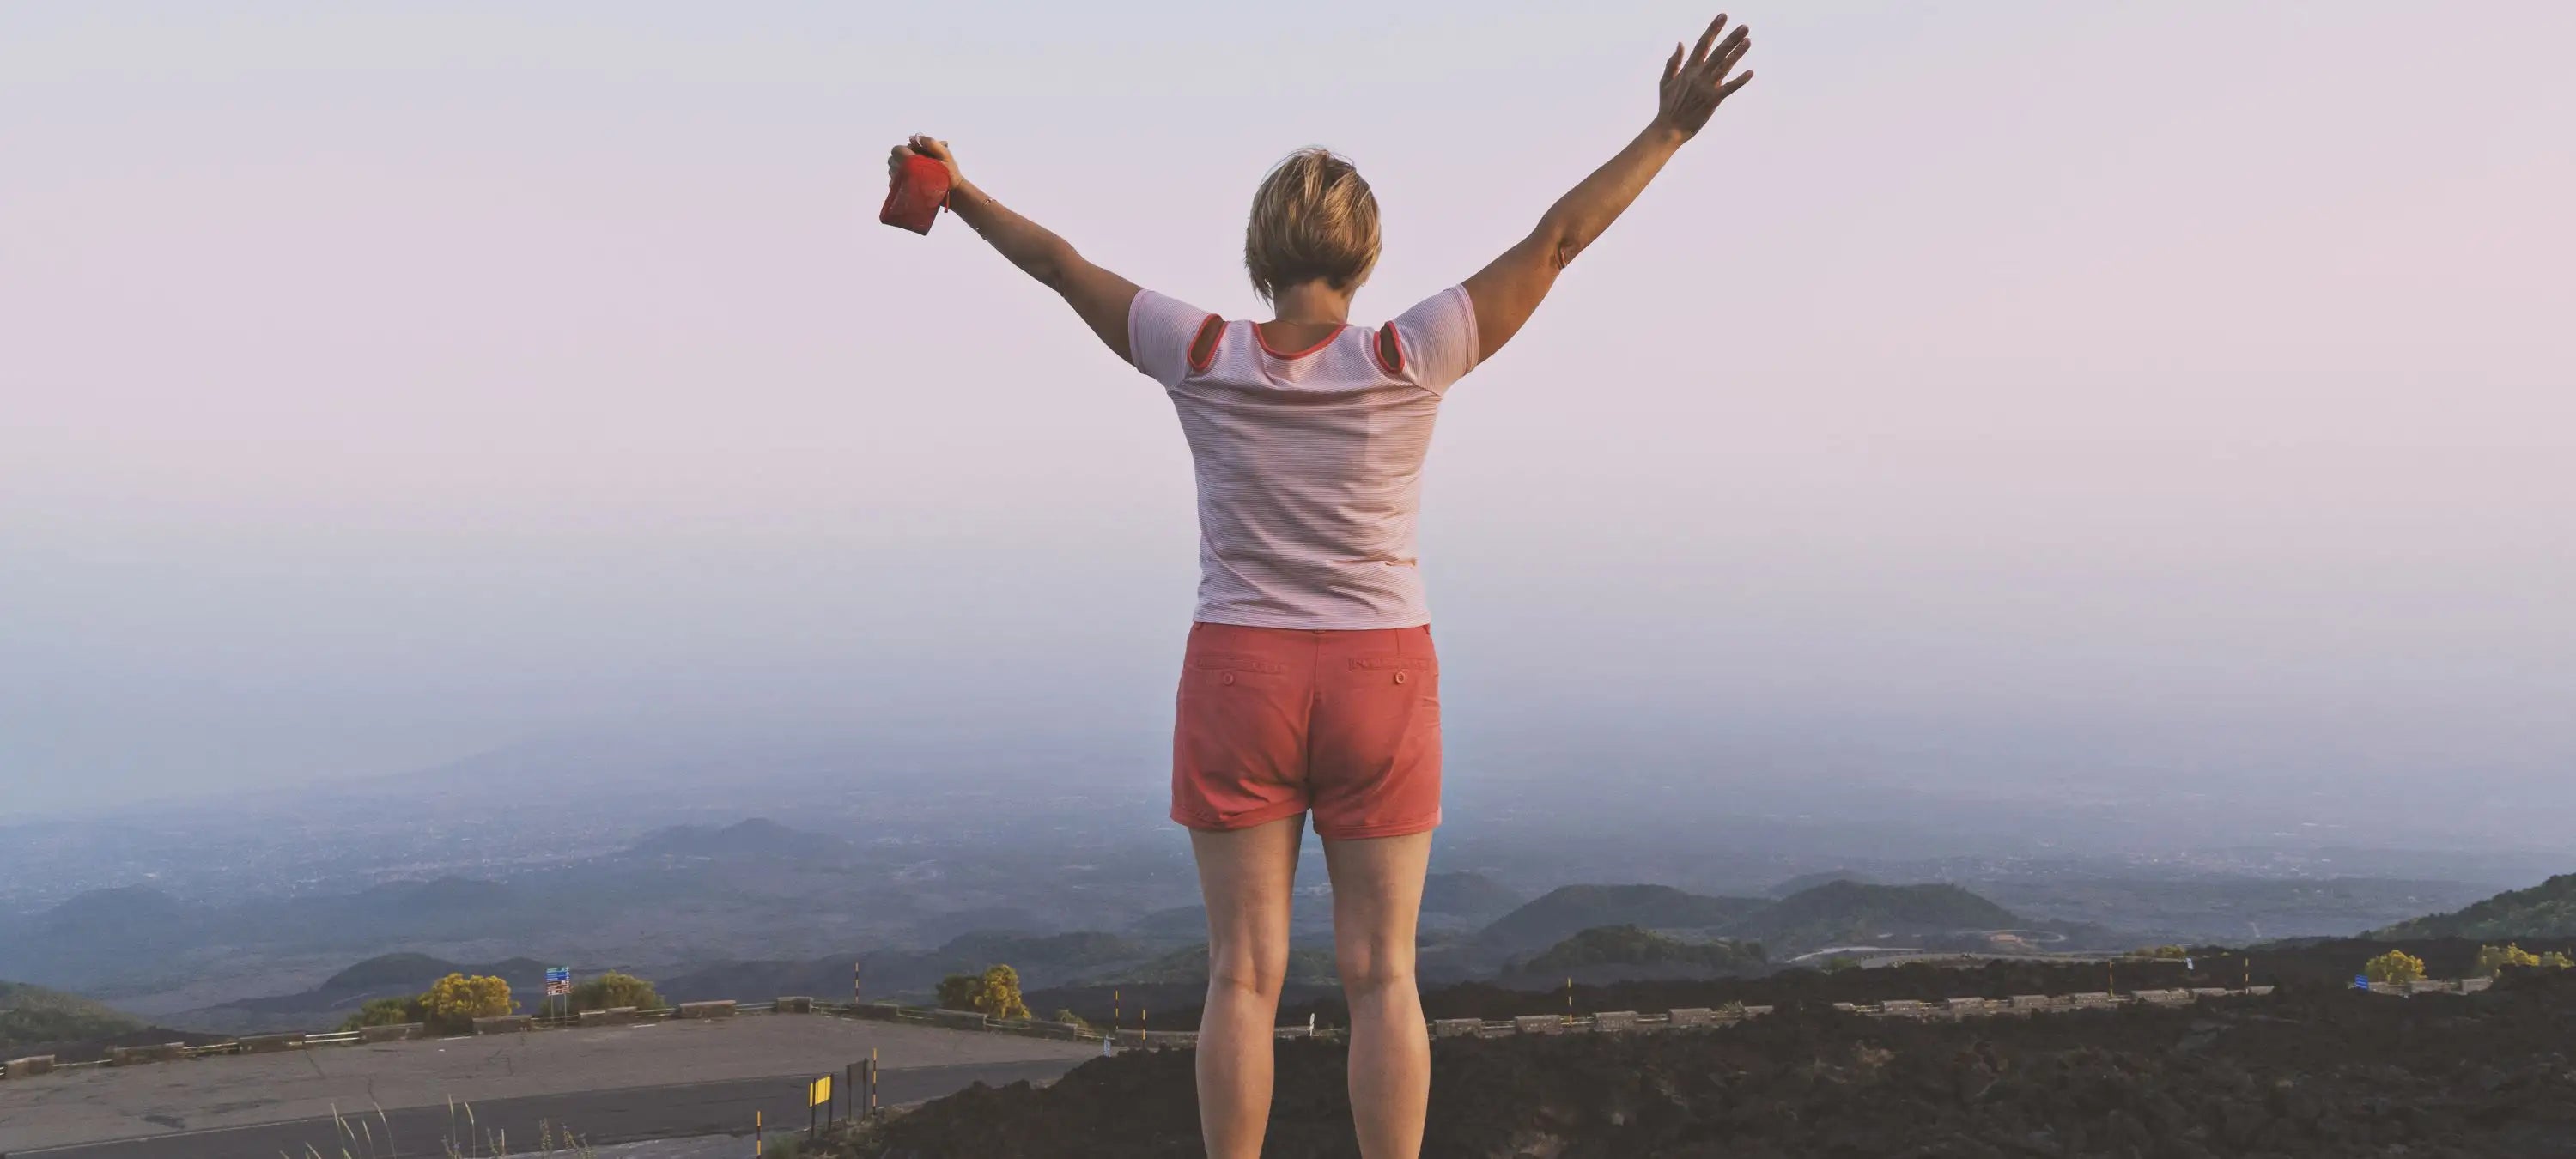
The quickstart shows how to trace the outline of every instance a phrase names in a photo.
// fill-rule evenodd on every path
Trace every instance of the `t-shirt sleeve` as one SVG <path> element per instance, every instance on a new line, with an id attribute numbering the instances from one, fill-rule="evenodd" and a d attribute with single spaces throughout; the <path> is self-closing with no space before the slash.
<path id="1" fill-rule="evenodd" d="M 1176 386 L 1189 372 L 1188 351 L 1210 314 L 1186 303 L 1149 290 L 1140 290 L 1130 303 L 1128 319 L 1130 362 L 1140 371 L 1169 389 Z"/>
<path id="2" fill-rule="evenodd" d="M 1408 309 L 1393 321 L 1406 371 L 1422 388 L 1441 394 L 1476 366 L 1479 342 L 1472 303 L 1464 285 L 1449 288 Z"/>

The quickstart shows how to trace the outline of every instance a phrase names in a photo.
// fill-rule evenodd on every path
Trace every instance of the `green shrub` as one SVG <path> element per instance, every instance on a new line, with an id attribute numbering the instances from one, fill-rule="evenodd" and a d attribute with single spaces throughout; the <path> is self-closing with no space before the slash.
<path id="1" fill-rule="evenodd" d="M 427 1022 L 422 1006 L 422 995 L 408 998 L 380 998 L 367 1001 L 358 1012 L 350 1016 L 341 1026 L 341 1030 L 354 1030 L 367 1027 Z"/>
<path id="2" fill-rule="evenodd" d="M 661 1008 L 665 1004 L 651 983 L 638 977 L 621 972 L 610 971 L 574 985 L 569 996 L 568 1008 L 571 1013 L 626 1007 L 633 1007 L 640 1010 Z"/>
<path id="3" fill-rule="evenodd" d="M 977 1009 L 976 1000 L 982 988 L 983 980 L 981 976 L 972 974 L 951 974 L 942 979 L 937 988 L 937 1005 L 944 1010 L 973 1011 Z"/>

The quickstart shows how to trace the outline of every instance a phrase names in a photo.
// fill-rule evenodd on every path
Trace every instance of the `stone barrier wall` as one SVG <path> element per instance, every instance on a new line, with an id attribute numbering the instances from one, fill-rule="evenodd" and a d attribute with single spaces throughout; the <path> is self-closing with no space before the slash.
<path id="1" fill-rule="evenodd" d="M 472 1022 L 472 1032 L 476 1035 L 484 1035 L 527 1032 L 533 1027 L 533 1017 L 528 1015 L 503 1015 L 475 1018 Z"/>
<path id="2" fill-rule="evenodd" d="M 407 1023 L 364 1027 L 358 1029 L 359 1041 L 363 1043 L 374 1043 L 404 1040 L 426 1037 L 426 1026 L 420 1023 Z"/>
<path id="3" fill-rule="evenodd" d="M 771 1005 L 772 1013 L 789 1014 L 808 1014 L 813 1012 L 814 1000 L 811 996 L 777 997 Z"/>
<path id="4" fill-rule="evenodd" d="M 688 1020 L 731 1018 L 737 1014 L 737 1002 L 732 1000 L 681 1003 L 676 1009 L 678 1018 Z"/>
<path id="5" fill-rule="evenodd" d="M 55 1055 L 41 1055 L 10 1060 L 4 1065 L 0 1065 L 0 1078 L 26 1078 L 51 1072 L 55 1067 Z"/>
<path id="6" fill-rule="evenodd" d="M 174 1061 L 185 1058 L 187 1049 L 185 1043 L 172 1043 L 138 1046 L 123 1046 L 110 1048 L 107 1060 L 111 1066 L 123 1066 L 155 1062 Z"/>

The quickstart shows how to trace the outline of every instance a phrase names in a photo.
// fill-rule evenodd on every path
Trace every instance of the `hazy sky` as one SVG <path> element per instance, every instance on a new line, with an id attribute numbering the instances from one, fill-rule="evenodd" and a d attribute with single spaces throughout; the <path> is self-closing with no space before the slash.
<path id="1" fill-rule="evenodd" d="M 1472 272 L 1646 120 L 1660 59 L 1709 9 L 1657 1 L 1577 17 L 1567 4 L 1071 5 L 952 1 L 935 4 L 11 4 L 0 7 L 0 812 L 396 771 L 537 735 L 614 728 L 962 730 L 979 760 L 1072 749 L 1105 753 L 1098 776 L 1161 778 L 1172 683 L 1195 576 L 1190 472 L 1169 404 L 955 221 L 922 238 L 874 224 L 886 147 L 913 130 L 949 137 L 977 181 L 1136 281 L 1239 316 L 1256 309 L 1238 260 L 1243 211 L 1265 165 L 1295 145 L 1326 143 L 1358 161 L 1384 206 L 1387 254 L 1357 313 L 1373 321 Z M 1453 778 L 1614 773 L 1646 761 L 1722 782 L 1745 738 L 1839 754 L 1812 774 L 1986 789 L 2167 781 L 2241 788 L 2432 781 L 2409 813 L 2576 797 L 2576 168 L 2576 5 L 1816 3 L 1744 6 L 1760 76 L 1574 269 L 1527 331 L 1450 396 L 1432 457 L 1422 546 L 1446 670 Z"/>

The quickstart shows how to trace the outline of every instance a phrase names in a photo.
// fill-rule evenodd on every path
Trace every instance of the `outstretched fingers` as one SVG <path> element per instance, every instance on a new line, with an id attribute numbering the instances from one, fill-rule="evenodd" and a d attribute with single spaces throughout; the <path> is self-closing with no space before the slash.
<path id="1" fill-rule="evenodd" d="M 1749 48 L 1749 26 L 1739 25 L 1718 46 L 1706 63 L 1706 68 L 1712 84 L 1722 80 Z"/>
<path id="2" fill-rule="evenodd" d="M 1738 89 L 1751 74 L 1729 80 L 1728 75 L 1750 48 L 1749 26 L 1739 25 L 1717 48 L 1704 67 L 1705 83 L 1716 90 L 1716 97 L 1720 101 Z"/>
<path id="3" fill-rule="evenodd" d="M 1694 47 L 1688 62 L 1691 66 L 1696 67 L 1708 59 L 1712 48 L 1726 24 L 1728 17 L 1722 12 L 1712 22 Z"/>

